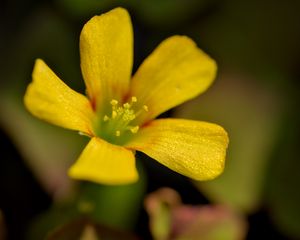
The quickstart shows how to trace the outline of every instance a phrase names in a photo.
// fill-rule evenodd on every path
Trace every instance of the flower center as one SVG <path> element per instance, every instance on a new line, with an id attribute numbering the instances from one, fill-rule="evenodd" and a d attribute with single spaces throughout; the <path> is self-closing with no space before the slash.
<path id="1" fill-rule="evenodd" d="M 145 104 L 139 111 L 135 111 L 132 107 L 137 102 L 137 98 L 133 96 L 130 101 L 123 104 L 120 104 L 117 100 L 113 99 L 110 101 L 111 109 L 110 114 L 105 115 L 100 119 L 101 123 L 101 130 L 99 136 L 108 141 L 115 144 L 121 144 L 127 141 L 133 134 L 137 133 L 139 129 L 139 125 L 132 125 L 132 121 L 141 114 L 148 111 L 148 108 Z"/>

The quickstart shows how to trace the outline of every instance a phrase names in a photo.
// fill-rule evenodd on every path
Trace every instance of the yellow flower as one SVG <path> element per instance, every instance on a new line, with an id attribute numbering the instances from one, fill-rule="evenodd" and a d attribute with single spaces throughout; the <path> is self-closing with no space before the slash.
<path id="1" fill-rule="evenodd" d="M 24 99 L 27 109 L 37 117 L 59 126 L 77 131 L 92 138 L 75 164 L 69 169 L 69 176 L 76 179 L 88 180 L 106 184 L 123 184 L 137 181 L 138 175 L 135 165 L 134 150 L 141 151 L 162 164 L 179 173 L 197 180 L 206 180 L 213 179 L 223 171 L 228 138 L 224 128 L 211 123 L 179 119 L 163 119 L 153 120 L 160 114 L 186 101 L 195 97 L 207 89 L 214 79 L 216 72 L 216 64 L 211 58 L 198 48 L 192 40 L 185 36 L 173 36 L 163 41 L 142 64 L 131 79 L 133 56 L 133 36 L 131 20 L 127 10 L 120 8 L 116 8 L 102 15 L 93 17 L 83 28 L 80 37 L 81 70 L 87 89 L 87 97 L 74 91 L 61 81 L 49 67 L 40 59 L 36 60 L 32 76 L 33 80 L 27 89 Z"/>

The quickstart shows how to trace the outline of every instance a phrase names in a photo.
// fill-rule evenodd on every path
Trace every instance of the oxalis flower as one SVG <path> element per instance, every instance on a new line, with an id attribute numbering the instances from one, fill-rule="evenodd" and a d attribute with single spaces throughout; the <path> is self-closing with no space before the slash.
<path id="1" fill-rule="evenodd" d="M 116 8 L 104 14 L 94 17 L 84 25 L 80 37 L 80 46 L 81 68 L 87 91 L 87 97 L 74 91 L 61 81 L 55 73 L 40 59 L 36 60 L 32 76 L 33 80 L 27 89 L 24 100 L 28 110 L 37 117 L 62 127 L 78 131 L 91 139 L 76 162 L 69 170 L 69 176 L 76 179 L 87 180 L 105 184 L 123 184 L 137 181 L 138 175 L 135 164 L 135 150 L 140 151 L 175 171 L 196 180 L 204 180 L 213 179 L 223 171 L 228 138 L 224 128 L 211 123 L 179 119 L 163 119 L 153 120 L 160 114 L 186 101 L 195 97 L 207 89 L 215 77 L 216 71 L 216 64 L 211 58 L 198 48 L 192 40 L 185 36 L 173 36 L 163 41 L 142 64 L 131 79 L 133 56 L 133 34 L 131 21 L 128 12 L 121 8 Z"/>

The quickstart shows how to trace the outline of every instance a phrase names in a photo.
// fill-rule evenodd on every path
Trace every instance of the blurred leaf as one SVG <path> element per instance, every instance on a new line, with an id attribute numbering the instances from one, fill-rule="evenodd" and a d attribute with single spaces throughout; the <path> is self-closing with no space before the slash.
<path id="1" fill-rule="evenodd" d="M 266 196 L 270 214 L 278 228 L 287 235 L 294 239 L 300 239 L 300 193 L 299 189 L 300 177 L 299 171 L 300 167 L 299 154 L 299 143 L 300 131 L 299 124 L 300 118 L 299 113 L 295 112 L 296 106 L 295 102 L 299 102 L 299 98 L 296 97 L 294 105 L 295 109 L 291 109 L 292 113 L 288 114 L 282 123 L 280 138 L 273 154 L 272 164 L 269 169 L 268 179 L 266 187 Z"/>
<path id="2" fill-rule="evenodd" d="M 281 108 L 278 97 L 268 89 L 265 88 L 254 80 L 241 75 L 227 75 L 221 73 L 215 85 L 204 95 L 195 100 L 181 106 L 175 114 L 178 117 L 188 118 L 217 123 L 222 126 L 228 131 L 230 142 L 226 158 L 225 169 L 222 175 L 214 180 L 206 182 L 197 182 L 195 183 L 208 198 L 217 203 L 227 204 L 235 209 L 248 213 L 253 211 L 259 206 L 262 196 L 262 192 L 266 170 L 272 146 L 274 143 L 274 135 L 278 125 L 277 120 Z"/>
<path id="3" fill-rule="evenodd" d="M 81 240 L 81 237 L 83 232 L 84 224 L 82 223 L 78 224 L 67 224 L 61 227 L 57 230 L 54 230 L 52 234 L 51 232 L 48 237 L 45 238 L 48 240 Z"/>
<path id="4" fill-rule="evenodd" d="M 135 225 L 139 211 L 140 211 L 142 199 L 145 189 L 145 185 L 143 173 L 139 168 L 140 179 L 137 183 L 128 185 L 114 186 L 108 186 L 96 184 L 88 182 L 82 182 L 78 187 L 74 196 L 66 201 L 56 203 L 46 212 L 37 218 L 36 218 L 31 227 L 28 237 L 31 240 L 36 240 L 43 239 L 50 231 L 66 224 L 81 216 L 85 216 L 87 219 L 91 219 L 96 223 L 103 224 L 109 227 L 118 229 L 129 230 Z"/>
<path id="5" fill-rule="evenodd" d="M 144 204 L 149 216 L 149 224 L 150 230 L 152 235 L 155 240 L 162 240 L 169 239 L 169 236 L 172 230 L 172 213 L 173 209 L 181 204 L 181 200 L 179 194 L 175 191 L 169 188 L 160 188 L 160 189 L 146 196 Z"/>
<path id="6" fill-rule="evenodd" d="M 118 240 L 122 239 L 127 240 L 131 240 L 138 239 L 129 233 L 110 228 L 104 225 L 97 224 L 86 218 L 85 219 L 81 219 L 70 222 L 59 228 L 53 231 L 47 238 L 47 240 Z"/>
<path id="7" fill-rule="evenodd" d="M 202 0 L 163 0 L 165 1 L 157 0 L 145 0 L 138 3 L 136 1 L 132 1 L 132 7 L 136 10 L 136 14 L 145 22 L 153 27 L 158 28 L 168 28 L 169 31 L 171 27 L 172 28 L 178 28 L 178 25 L 185 23 L 199 15 L 205 11 L 207 7 L 214 3 L 214 1 Z"/>
<path id="8" fill-rule="evenodd" d="M 98 15 L 112 8 L 116 7 L 121 4 L 119 3 L 121 2 L 126 3 L 131 1 L 108 0 L 57 0 L 56 3 L 70 14 L 75 17 L 79 18 L 82 17 L 86 17 L 89 15 Z"/>
<path id="9" fill-rule="evenodd" d="M 83 182 L 80 187 L 79 195 L 77 201 L 77 207 L 80 212 L 89 216 L 96 221 L 100 223 L 104 223 L 109 226 L 115 227 L 121 229 L 131 229 L 136 222 L 140 210 L 145 189 L 145 176 L 140 166 L 139 169 L 139 181 L 133 184 L 116 186 L 102 185 L 87 182 Z"/>
<path id="10" fill-rule="evenodd" d="M 77 36 L 73 30 L 71 25 L 65 20 L 61 18 L 55 13 L 48 9 L 40 8 L 36 8 L 36 11 L 33 11 L 32 15 L 24 20 L 21 25 L 13 40 L 8 43 L 3 54 L 3 67 L 0 72 L 1 76 L 6 84 L 8 89 L 13 89 L 21 95 L 23 95 L 26 86 L 31 80 L 31 73 L 35 59 L 40 58 L 44 59 L 49 66 L 57 73 L 60 78 L 70 86 L 79 88 L 83 88 L 84 84 L 81 78 L 79 62 L 79 48 L 78 44 L 79 40 L 79 32 Z"/>
<path id="11" fill-rule="evenodd" d="M 201 12 L 211 2 L 207 0 L 168 0 L 161 1 L 159 0 L 144 0 L 138 2 L 134 0 L 86 0 L 58 0 L 57 4 L 67 11 L 70 14 L 78 18 L 85 17 L 90 17 L 94 15 L 98 15 L 113 8 L 120 6 L 128 8 L 132 15 L 137 15 L 139 19 L 140 19 L 147 24 L 157 28 L 170 27 L 176 27 L 176 25 L 182 23 L 191 19 Z"/>
<path id="12" fill-rule="evenodd" d="M 199 18 L 198 22 L 191 25 L 189 31 L 190 35 L 199 40 L 198 42 L 212 53 L 221 65 L 230 66 L 250 72 L 262 77 L 261 81 L 278 82 L 284 86 L 289 82 L 284 78 L 278 78 L 276 75 L 288 72 L 294 68 L 295 60 L 297 61 L 300 51 L 299 43 L 300 39 L 300 17 L 299 13 L 300 5 L 300 1 L 274 1 L 270 0 L 264 1 L 255 0 L 249 1 L 228 0 L 224 1 L 219 1 L 209 16 L 205 19 Z"/>
<path id="13" fill-rule="evenodd" d="M 245 239 L 247 230 L 247 224 L 244 218 L 227 208 L 223 206 L 205 206 L 197 208 L 191 209 L 186 208 L 178 209 L 177 217 L 183 216 L 190 211 L 198 212 L 194 219 L 187 225 L 185 230 L 179 234 L 180 235 L 174 239 L 179 240 L 199 240 L 197 239 L 206 240 L 238 240 Z"/>
<path id="14" fill-rule="evenodd" d="M 67 175 L 67 170 L 71 163 L 75 161 L 84 147 L 85 138 L 81 136 L 76 136 L 76 133 L 59 128 L 43 122 L 31 116 L 24 108 L 21 101 L 15 102 L 17 101 L 10 96 L 1 95 L 0 108 L 1 113 L 0 122 L 7 132 L 33 172 L 37 178 L 48 192 L 53 196 L 60 197 L 66 196 L 69 193 L 71 181 Z"/>
<path id="15" fill-rule="evenodd" d="M 245 238 L 247 230 L 247 226 L 245 218 L 226 207 L 209 205 L 203 206 L 200 205 L 196 206 L 182 204 L 179 194 L 170 188 L 162 188 L 148 195 L 145 200 L 145 206 L 150 218 L 150 230 L 155 240 L 167 240 L 171 239 L 182 240 L 233 240 L 240 240 Z"/>
<path id="16" fill-rule="evenodd" d="M 98 236 L 97 235 L 96 231 L 94 227 L 90 225 L 86 225 L 80 238 L 80 240 L 99 240 Z M 55 237 L 54 239 L 56 239 Z"/>
<path id="17" fill-rule="evenodd" d="M 32 240 L 38 240 L 45 239 L 46 236 L 53 230 L 61 227 L 75 219 L 80 217 L 79 213 L 72 202 L 65 202 L 63 203 L 59 203 L 55 204 L 47 211 L 40 215 L 36 217 L 36 219 L 32 222 L 27 234 L 27 238 L 25 239 Z M 76 233 L 78 229 L 77 229 L 72 230 Z"/>
<path id="18" fill-rule="evenodd" d="M 0 109 L 1 113 L 0 120 L 1 125 L 12 139 L 36 177 L 40 180 L 47 192 L 57 197 L 67 195 L 70 185 L 70 181 L 67 176 L 66 171 L 72 162 L 76 160 L 82 150 L 87 139 L 83 138 L 74 132 L 68 131 L 41 121 L 30 115 L 25 109 L 23 105 L 23 95 L 25 92 L 25 87 L 31 80 L 31 73 L 34 60 L 38 57 L 44 58 L 48 62 L 53 61 L 58 65 L 52 68 L 61 76 L 64 81 L 72 80 L 70 86 L 83 86 L 83 81 L 80 80 L 80 68 L 78 62 L 78 40 L 73 35 L 70 27 L 55 14 L 49 10 L 41 8 L 37 8 L 32 15 L 22 22 L 22 26 L 16 37 L 7 47 L 4 53 L 5 61 L 0 73 L 1 79 L 5 79 L 6 86 L 1 89 L 0 94 Z"/>
<path id="19" fill-rule="evenodd" d="M 153 220 L 151 226 L 150 224 L 151 230 L 151 232 L 155 240 L 167 239 L 168 234 L 169 235 L 171 227 L 171 216 L 169 206 L 168 206 L 165 204 L 160 204 L 157 214 Z"/>

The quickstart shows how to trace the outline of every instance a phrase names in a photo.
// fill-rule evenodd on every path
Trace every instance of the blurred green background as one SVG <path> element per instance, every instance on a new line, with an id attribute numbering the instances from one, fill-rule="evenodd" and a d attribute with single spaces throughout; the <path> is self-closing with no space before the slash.
<path id="1" fill-rule="evenodd" d="M 144 239 L 150 239 L 147 214 L 143 208 L 143 200 L 146 194 L 167 185 L 177 190 L 186 204 L 224 204 L 245 217 L 248 223 L 247 239 L 300 239 L 300 160 L 299 156 L 300 122 L 299 102 L 300 58 L 300 1 L 289 0 L 285 1 L 189 0 L 120 1 L 98 0 L 58 0 L 50 1 L 26 0 L 4 0 L 1 5 L 0 107 L 1 147 L 0 174 L 0 240 L 2 229 L 6 229 L 8 239 L 41 239 L 47 231 L 83 215 L 91 218 L 98 223 L 128 232 L 132 232 Z M 153 49 L 166 37 L 176 34 L 188 35 L 196 41 L 199 46 L 217 61 L 219 69 L 216 81 L 207 92 L 195 99 L 169 112 L 165 115 L 214 122 L 224 127 L 229 132 L 230 142 L 224 175 L 212 181 L 196 183 L 168 170 L 142 154 L 137 155 L 142 179 L 134 185 L 113 188 L 87 183 L 76 183 L 69 180 L 66 174 L 67 169 L 80 153 L 87 141 L 84 137 L 37 120 L 24 110 L 22 99 L 26 88 L 31 79 L 31 72 L 35 58 L 42 58 L 72 88 L 83 93 L 84 88 L 79 65 L 79 36 L 82 25 L 91 18 L 117 6 L 122 6 L 128 9 L 133 21 L 135 46 L 134 71 Z"/>

